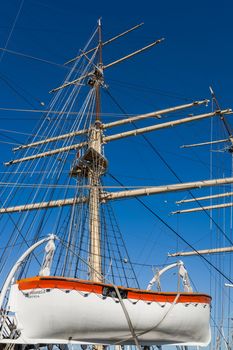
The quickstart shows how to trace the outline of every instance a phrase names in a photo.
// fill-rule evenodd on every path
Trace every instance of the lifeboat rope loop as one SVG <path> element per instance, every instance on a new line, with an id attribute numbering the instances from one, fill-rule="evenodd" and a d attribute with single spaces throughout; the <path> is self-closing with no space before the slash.
<path id="1" fill-rule="evenodd" d="M 148 333 L 152 331 L 160 325 L 164 320 L 170 312 L 174 307 L 178 300 L 180 296 L 180 292 L 178 292 L 173 302 L 165 314 L 162 318 L 156 325 L 151 328 L 147 330 L 136 334 L 137 338 Z M 121 343 L 129 340 L 133 338 L 131 337 L 127 338 L 122 341 L 115 344 L 121 344 Z"/>
<path id="2" fill-rule="evenodd" d="M 108 283 L 112 285 L 115 290 L 121 306 L 123 311 L 131 333 L 132 337 L 129 338 L 132 339 L 133 339 L 135 343 L 137 350 L 141 350 L 141 346 L 140 345 L 136 334 L 130 317 L 125 305 L 118 288 L 117 286 L 106 278 L 105 278 L 108 282 Z M 93 266 L 86 261 L 74 251 L 69 247 L 67 247 L 67 244 L 59 238 L 57 236 L 57 238 L 60 242 L 62 244 L 67 248 L 75 255 L 79 257 L 81 261 L 85 264 L 97 274 L 102 278 L 103 276 L 97 270 L 93 268 Z"/>

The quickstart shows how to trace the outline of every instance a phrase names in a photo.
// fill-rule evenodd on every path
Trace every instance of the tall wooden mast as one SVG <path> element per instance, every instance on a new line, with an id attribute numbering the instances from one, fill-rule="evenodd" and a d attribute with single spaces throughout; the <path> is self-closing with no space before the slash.
<path id="1" fill-rule="evenodd" d="M 88 171 L 88 181 L 90 186 L 89 199 L 89 219 L 90 241 L 90 264 L 92 268 L 90 272 L 90 279 L 94 281 L 101 281 L 102 270 L 101 263 L 101 256 L 100 237 L 101 233 L 100 226 L 100 184 L 101 170 L 98 161 L 102 155 L 102 133 L 100 117 L 101 107 L 100 94 L 100 90 L 103 79 L 102 46 L 102 36 L 101 19 L 98 20 L 99 52 L 99 56 L 97 65 L 93 77 L 93 88 L 95 89 L 96 99 L 96 112 L 95 123 L 91 127 L 88 142 L 88 148 L 91 154 L 92 162 L 93 166 Z"/>

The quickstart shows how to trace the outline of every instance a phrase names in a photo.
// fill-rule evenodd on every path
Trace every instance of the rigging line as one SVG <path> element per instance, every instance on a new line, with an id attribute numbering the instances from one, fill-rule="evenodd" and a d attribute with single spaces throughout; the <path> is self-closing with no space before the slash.
<path id="1" fill-rule="evenodd" d="M 151 142 L 145 135 L 141 134 L 141 136 L 145 141 L 151 148 L 154 152 L 166 166 L 169 170 L 176 178 L 180 183 L 184 183 L 183 182 L 181 179 L 171 167 L 165 159 L 155 147 Z M 204 209 L 201 203 L 196 198 L 191 191 L 188 191 L 188 192 L 196 202 L 202 209 L 203 211 L 215 225 L 219 230 L 228 242 L 232 245 L 233 245 L 233 242 L 222 229 L 215 220 L 211 216 L 206 209 Z M 111 94 L 107 89 L 106 91 L 107 93 L 111 98 L 114 102 L 127 117 L 127 113 L 124 110 Z M 137 127 L 135 123 L 133 121 L 132 124 L 137 130 Z"/>
<path id="2" fill-rule="evenodd" d="M 12 85 L 13 84 L 20 89 L 29 96 L 42 106 L 44 106 L 44 102 L 43 102 L 33 95 L 31 95 L 33 94 L 21 86 L 16 82 L 8 77 L 9 76 L 3 75 L 8 79 L 9 83 L 10 81 Z"/>
<path id="3" fill-rule="evenodd" d="M 39 183 L 28 183 L 8 182 L 1 182 L 0 180 L 0 187 L 2 187 L 7 186 L 7 187 L 11 186 L 23 188 L 39 187 L 40 188 L 55 188 L 64 189 L 62 188 L 76 189 L 77 185 L 59 184 Z M 123 187 L 121 186 L 116 186 L 118 185 L 113 186 L 95 185 L 95 186 L 88 184 L 84 184 L 86 185 L 80 185 L 79 188 L 90 189 L 90 188 L 107 189 L 118 189 Z M 145 188 L 145 186 L 127 186 L 128 189 L 141 189 Z M 155 186 L 147 186 L 147 188 L 152 188 Z M 60 173 L 60 170 L 56 172 L 56 173 Z M 46 172 L 40 172 L 43 173 L 48 173 Z M 30 173 L 29 171 L 28 174 Z"/>
<path id="4" fill-rule="evenodd" d="M 26 217 L 25 218 L 26 220 Z"/>
<path id="5" fill-rule="evenodd" d="M 132 265 L 136 265 L 144 267 L 155 268 L 160 267 L 164 268 L 163 267 L 171 265 L 169 264 L 171 263 L 156 264 L 150 264 L 135 262 L 131 262 Z"/>
<path id="6" fill-rule="evenodd" d="M 13 175 L 20 174 L 35 174 L 33 175 L 40 174 L 49 173 L 49 171 L 5 171 L 7 172 L 3 171 L 0 171 L 0 174 L 15 174 Z M 68 174 L 69 172 L 68 170 L 63 172 L 64 174 Z M 60 170 L 58 171 L 57 172 L 57 173 L 61 171 Z"/>
<path id="7" fill-rule="evenodd" d="M 3 247 L 0 247 L 0 251 L 5 249 L 8 248 L 12 248 L 12 247 L 14 248 L 21 245 L 22 243 L 23 242 L 18 242 L 18 243 L 11 245 L 7 245 Z M 30 243 L 30 246 L 27 247 L 30 247 L 32 245 L 33 239 L 29 239 L 31 240 L 27 240 L 28 244 Z M 47 237 L 47 235 L 45 235 L 40 237 L 42 238 L 40 239 L 45 238 Z"/>
<path id="8" fill-rule="evenodd" d="M 108 204 L 107 209 L 109 218 L 111 227 L 112 227 L 113 237 L 113 241 L 108 240 L 110 249 L 111 249 L 111 253 L 110 253 L 114 260 L 116 265 L 117 272 L 118 276 L 119 274 L 120 284 L 123 285 L 123 280 L 122 282 L 123 278 L 128 288 L 129 286 L 127 276 L 126 277 L 126 272 L 123 265 L 123 261 L 119 247 L 118 241 L 116 235 L 116 231 L 115 233 L 114 226 L 110 213 L 110 207 Z M 116 255 L 120 258 L 121 266 L 119 266 L 117 262 Z M 115 250 L 116 254 L 114 254 L 114 242 L 115 240 L 115 245 L 117 249 Z M 123 271 L 123 275 L 121 278 L 120 271 L 121 270 Z M 106 237 L 109 238 L 109 235 Z"/>
<path id="9" fill-rule="evenodd" d="M 89 104 L 92 98 L 94 90 L 90 90 L 88 94 L 87 98 L 81 108 L 80 113 L 80 118 L 79 118 L 76 120 L 74 122 L 71 128 L 71 130 L 74 130 L 79 129 L 83 118 L 83 112 L 85 112 L 88 107 Z M 69 156 L 68 152 L 67 154 L 62 154 L 63 162 L 65 163 Z M 62 144 L 65 145 L 69 145 L 71 141 L 72 143 L 72 138 L 70 137 Z M 74 100 L 70 108 L 72 108 L 72 107 L 75 102 L 75 98 Z M 54 166 L 53 164 L 53 167 L 50 169 L 52 170 Z M 62 169 L 62 167 L 60 170 L 61 173 Z M 58 143 L 57 141 L 56 146 Z M 64 126 L 65 128 L 65 125 Z M 62 130 L 61 131 L 62 133 Z"/>
<path id="10" fill-rule="evenodd" d="M 20 142 L 14 138 L 4 134 L 0 133 L 0 135 L 8 139 L 9 140 L 14 141 L 14 144 L 16 144 L 20 145 L 22 143 L 18 143 Z"/>
<path id="11" fill-rule="evenodd" d="M 226 338 L 221 329 L 222 328 L 218 326 L 216 320 L 215 322 L 215 318 L 211 315 L 210 316 L 212 321 L 217 330 L 221 336 L 224 340 L 229 350 L 231 349 L 229 345 L 229 343 Z"/>
<path id="12" fill-rule="evenodd" d="M 51 108 L 53 108 L 53 106 L 56 102 L 60 94 L 59 92 L 58 95 L 57 93 L 51 104 Z M 42 126 L 38 129 L 40 130 L 37 130 L 37 132 L 40 132 L 41 129 L 46 119 L 45 119 L 43 123 L 42 122 Z M 68 74 L 68 78 L 70 76 L 71 72 Z M 64 111 L 64 108 L 63 109 Z M 35 167 L 34 168 L 35 170 Z"/>
<path id="13" fill-rule="evenodd" d="M 40 232 L 43 232 L 43 230 L 47 223 L 51 215 L 51 213 L 48 214 L 46 218 L 47 211 L 46 214 L 42 216 L 40 220 L 39 219 L 39 217 L 38 212 L 37 212 L 30 224 L 27 230 L 25 237 L 26 238 L 28 234 L 32 231 L 34 231 L 33 227 L 34 227 L 36 232 L 33 238 L 34 242 L 38 241 L 38 240 L 40 236 Z M 32 256 L 28 257 L 27 261 L 25 261 L 24 266 L 21 271 L 21 277 L 27 268 L 28 271 L 29 267 L 29 266 L 32 260 Z M 35 228 L 35 223 L 39 220 L 39 225 L 37 225 Z M 50 200 L 51 199 L 53 195 L 53 191 L 50 196 Z M 25 274 L 26 276 L 26 273 Z"/>
<path id="14" fill-rule="evenodd" d="M 15 146 L 21 146 L 21 144 L 15 142 L 13 143 L 14 142 L 9 142 L 1 140 L 0 139 L 0 143 L 7 144 Z"/>
<path id="15" fill-rule="evenodd" d="M 70 112 L 75 102 L 75 99 L 73 99 L 73 103 L 71 99 L 73 97 L 76 92 L 77 88 L 78 87 L 74 86 L 71 93 L 68 97 L 68 98 L 65 103 L 65 105 L 62 110 L 63 112 L 67 106 L 69 109 Z M 85 66 L 85 70 L 83 71 L 87 71 L 89 67 L 89 64 Z M 69 80 L 69 78 L 71 74 L 71 72 L 66 79 L 67 80 Z M 78 89 L 78 93 L 80 91 L 81 87 L 79 87 Z M 54 131 L 54 133 L 57 127 L 58 129 L 59 124 L 58 124 Z M 89 98 L 90 92 L 87 97 L 88 100 L 90 97 Z M 54 134 L 50 134 L 51 137 Z M 64 125 L 62 126 L 61 124 L 61 127 L 64 127 Z M 93 53 L 93 57 L 94 59 L 94 55 Z M 82 108 L 83 110 L 83 105 Z M 77 123 L 76 120 L 75 122 Z M 69 141 L 68 139 L 67 142 Z M 82 113 L 81 111 L 80 113 Z M 81 116 L 82 118 L 82 115 Z"/>
<path id="16" fill-rule="evenodd" d="M 102 215 L 102 219 L 100 219 L 104 222 L 102 223 L 102 227 L 104 227 L 104 240 L 101 246 L 105 248 L 104 253 L 102 256 L 103 260 L 104 258 L 104 262 L 103 266 L 105 267 L 106 265 L 106 261 L 110 261 L 107 275 L 105 269 L 103 271 L 104 277 L 104 281 L 108 278 L 110 278 L 108 276 L 111 272 L 111 278 L 114 284 L 115 282 L 115 273 L 114 275 L 115 268 L 118 273 L 119 277 L 118 279 L 122 285 L 121 279 L 121 275 L 119 273 L 118 264 L 116 260 L 114 251 L 111 247 L 111 241 L 108 232 L 108 230 L 106 222 L 106 218 L 104 214 L 104 209 L 105 208 L 101 207 Z M 113 267 L 113 258 L 115 262 L 115 267 Z M 128 286 L 128 281 L 126 278 L 125 282 Z"/>
<path id="17" fill-rule="evenodd" d="M 134 84 L 117 80 L 113 79 L 109 79 L 109 80 L 114 82 L 120 85 L 120 86 L 138 89 L 138 90 L 146 92 L 150 92 L 164 96 L 171 97 L 178 99 L 187 101 L 191 101 L 195 100 L 195 99 L 175 93 L 171 91 L 167 91 L 159 89 L 152 88 L 139 85 L 140 84 Z"/>
<path id="18" fill-rule="evenodd" d="M 13 108 L 4 107 L 0 107 L 0 111 L 8 111 L 21 112 L 40 113 L 47 113 L 60 114 L 58 115 L 64 114 L 75 115 L 79 115 L 80 111 L 76 112 L 72 111 L 73 112 L 68 111 L 50 110 L 31 109 Z M 100 115 L 104 117 L 108 116 L 116 118 L 122 118 L 125 114 L 116 113 L 110 112 L 101 112 Z M 129 116 L 135 116 L 138 114 L 132 113 L 130 114 L 127 115 Z M 32 134 L 28 134 L 29 136 Z M 34 136 L 34 135 L 35 134 L 31 135 Z M 85 114 L 87 114 L 86 112 Z"/>
<path id="19" fill-rule="evenodd" d="M 41 181 L 42 183 L 42 180 Z"/>
<path id="20" fill-rule="evenodd" d="M 32 103 L 22 94 L 9 82 L 8 78 L 1 73 L 0 74 L 0 79 L 13 91 L 20 97 L 29 105 L 32 107 L 34 107 Z"/>
<path id="21" fill-rule="evenodd" d="M 24 135 L 31 136 L 35 136 L 35 134 L 32 134 L 18 131 L 6 129 L 0 129 L 0 132 L 12 133 Z"/>
<path id="22" fill-rule="evenodd" d="M 57 66 L 61 68 L 67 69 L 69 70 L 72 69 L 68 66 L 51 61 L 40 58 L 30 55 L 19 52 L 13 51 L 14 50 L 9 50 L 4 48 L 0 48 L 0 51 L 12 54 L 18 56 L 24 57 L 30 59 L 38 61 L 52 65 Z"/>
<path id="23" fill-rule="evenodd" d="M 46 214 L 42 216 L 36 229 L 36 233 L 34 236 L 34 241 L 37 241 L 38 237 L 39 239 L 40 232 L 42 232 L 48 221 L 50 216 L 51 216 L 51 213 L 48 214 L 46 218 L 46 216 L 47 212 Z M 36 222 L 39 218 L 38 211 L 34 216 L 33 220 L 31 221 L 30 225 L 27 230 L 26 237 L 30 231 L 32 232 Z M 24 273 L 25 269 L 29 268 L 29 264 L 32 259 L 30 257 L 25 263 L 21 273 Z M 53 192 L 52 192 L 49 199 L 51 200 L 52 196 L 53 196 Z M 25 223 L 26 221 L 26 216 L 24 221 Z M 23 227 L 23 224 L 22 225 Z"/>
<path id="24" fill-rule="evenodd" d="M 11 216 L 12 215 L 8 215 L 10 220 L 13 224 L 15 228 L 18 232 L 18 233 L 26 244 L 29 249 L 30 246 L 28 244 L 28 243 L 23 234 L 21 231 L 20 227 L 19 226 Z M 40 266 L 40 263 L 35 254 L 32 252 L 33 255 L 35 259 L 38 263 Z M 0 198 L 0 204 L 4 205 L 3 204 L 1 200 Z M 7 248 L 7 246 L 4 250 L 3 255 L 6 250 Z"/>
<path id="25" fill-rule="evenodd" d="M 132 265 L 132 264 L 128 251 L 121 231 L 117 221 L 116 218 L 114 211 L 110 203 L 108 203 L 107 206 L 109 213 L 110 220 L 112 221 L 111 216 L 115 222 L 116 228 L 118 232 L 119 236 L 120 239 L 123 245 L 126 255 L 127 258 L 133 274 L 135 280 L 138 288 L 139 288 L 139 283 L 136 274 Z M 119 249 L 119 254 L 123 262 L 123 257 L 121 257 L 120 251 Z M 111 211 L 111 215 L 110 217 L 110 213 Z M 113 229 L 113 224 L 112 227 Z M 114 229 L 113 230 L 114 232 Z"/>
<path id="26" fill-rule="evenodd" d="M 232 284 L 233 284 L 233 280 L 229 279 L 231 278 L 227 276 L 219 269 L 212 263 L 203 255 L 198 252 L 191 243 L 190 243 L 180 234 L 173 228 L 152 209 L 144 202 L 141 199 L 137 197 L 134 198 L 143 206 L 155 217 L 161 222 L 172 232 L 177 236 L 189 247 L 194 251 L 195 251 L 200 258 L 201 258 L 209 265 L 214 269 L 223 277 Z M 111 177 L 125 189 L 127 190 L 127 186 L 126 188 L 116 177 L 111 174 L 109 174 Z"/>
<path id="27" fill-rule="evenodd" d="M 56 94 L 56 95 L 52 101 L 50 105 L 51 107 L 52 110 L 54 105 L 55 104 L 60 96 L 60 94 Z M 66 79 L 70 80 L 69 79 L 71 75 L 75 69 L 76 68 L 76 64 L 75 64 L 72 69 L 68 74 L 66 78 Z M 40 130 L 43 125 L 43 122 L 42 125 L 39 129 L 39 132 Z M 45 117 L 44 122 L 46 119 Z M 38 133 L 38 130 L 37 131 Z"/>
<path id="28" fill-rule="evenodd" d="M 14 30 L 19 17 L 24 3 L 24 0 L 21 1 L 21 2 L 17 13 L 12 26 L 9 34 L 5 44 L 4 49 L 6 49 L 8 45 Z M 0 57 L 0 63 L 2 62 L 4 55 L 5 54 L 3 50 Z"/>

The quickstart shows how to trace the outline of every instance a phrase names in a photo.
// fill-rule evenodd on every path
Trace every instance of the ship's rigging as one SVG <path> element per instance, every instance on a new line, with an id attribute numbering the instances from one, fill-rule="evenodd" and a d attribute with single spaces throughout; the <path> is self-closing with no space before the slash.
<path id="1" fill-rule="evenodd" d="M 35 135 L 27 143 L 14 148 L 17 156 L 4 164 L 15 169 L 11 177 L 6 174 L 2 181 L 10 185 L 2 189 L 2 198 L 1 219 L 6 232 L 13 231 L 6 243 L 6 247 L 0 259 L 1 271 L 8 266 L 9 258 L 13 251 L 12 247 L 17 244 L 22 237 L 35 243 L 49 232 L 56 233 L 61 242 L 53 257 L 53 266 L 42 265 L 49 270 L 50 280 L 35 278 L 32 282 L 32 288 L 44 289 L 47 283 L 52 283 L 51 291 L 56 289 L 56 278 L 52 281 L 52 276 L 68 277 L 94 282 L 95 288 L 89 292 L 99 295 L 99 286 L 104 283 L 129 287 L 139 287 L 138 281 L 121 233 L 111 206 L 113 200 L 195 189 L 229 184 L 233 183 L 233 177 L 202 180 L 176 184 L 155 186 L 117 191 L 107 191 L 103 183 L 104 176 L 107 172 L 108 162 L 104 149 L 106 144 L 113 141 L 173 127 L 188 123 L 233 114 L 231 109 L 220 109 L 218 105 L 213 112 L 199 114 L 166 122 L 162 122 L 164 115 L 192 108 L 202 107 L 209 103 L 207 99 L 118 120 L 110 123 L 103 123 L 101 119 L 101 88 L 106 88 L 104 77 L 105 70 L 134 56 L 162 42 L 161 38 L 143 48 L 105 65 L 102 56 L 102 47 L 140 27 L 141 24 L 103 43 L 100 20 L 95 35 L 98 34 L 98 45 L 90 50 L 89 43 L 74 60 L 67 63 L 75 63 L 62 85 L 52 90 L 55 95 L 45 116 Z M 27 281 L 22 279 L 35 271 L 36 257 L 32 254 L 21 261 L 22 267 L 17 277 L 20 280 L 18 284 L 20 291 L 28 290 Z M 152 125 L 104 136 L 110 129 L 141 121 L 153 121 Z M 129 338 L 120 342 L 125 343 L 132 338 L 139 348 L 139 338 L 155 329 L 155 326 L 136 334 L 130 319 L 127 319 L 128 310 L 125 314 L 131 334 Z M 24 191 L 23 187 L 14 185 L 25 181 L 27 174 L 34 175 L 38 185 Z M 156 326 L 162 322 L 179 301 L 181 292 L 178 292 L 172 302 L 171 306 Z M 119 300 L 126 298 L 132 291 L 121 290 L 116 287 L 115 291 Z M 109 284 L 99 297 L 105 300 L 113 292 Z M 199 302 L 207 308 L 210 300 L 202 295 L 201 300 L 195 299 L 199 308 Z M 67 116 L 79 108 L 79 112 L 74 120 L 70 121 Z M 208 335 L 202 334 L 202 340 L 195 341 L 203 344 L 208 342 Z M 101 342 L 97 334 L 96 338 L 91 338 L 90 342 Z M 16 203 L 16 194 L 21 196 L 21 204 Z M 44 170 L 44 174 L 36 174 L 39 168 Z M 84 284 L 76 288 L 88 288 L 89 284 Z M 58 208 L 58 215 L 54 215 L 53 208 Z M 163 342 L 159 339 L 158 346 Z M 57 283 L 63 283 L 61 278 Z M 77 186 L 73 188 L 74 181 Z M 76 96 L 81 96 L 80 101 Z M 189 343 L 185 338 L 184 343 Z M 84 96 L 87 88 L 87 96 Z M 187 277 L 184 271 L 183 276 Z"/>

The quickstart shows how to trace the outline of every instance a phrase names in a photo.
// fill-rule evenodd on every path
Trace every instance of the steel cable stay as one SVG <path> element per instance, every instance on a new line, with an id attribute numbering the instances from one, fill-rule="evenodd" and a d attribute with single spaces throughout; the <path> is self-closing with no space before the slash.
<path id="1" fill-rule="evenodd" d="M 145 203 L 139 198 L 135 197 L 135 199 L 139 202 L 154 216 L 161 222 L 172 232 L 177 236 L 189 247 L 200 257 L 209 265 L 228 281 L 228 282 L 233 283 L 233 282 L 229 282 L 231 281 L 231 278 L 227 276 L 214 265 L 206 258 L 201 254 L 180 234 L 165 221 L 157 214 L 156 214 L 154 210 L 152 209 Z M 110 175 L 112 178 L 124 188 L 126 188 L 115 176 L 111 175 Z"/>
<path id="2" fill-rule="evenodd" d="M 43 181 L 43 179 L 40 180 Z M 10 192 L 9 195 L 10 197 Z"/>
<path id="3" fill-rule="evenodd" d="M 181 184 L 182 183 L 184 182 L 181 179 L 171 167 L 167 162 L 165 159 L 155 147 L 149 140 L 146 136 L 142 134 L 141 136 L 153 151 L 166 166 L 169 170 Z M 205 210 L 200 202 L 201 201 L 198 201 L 191 191 L 188 190 L 188 192 L 197 203 L 203 210 L 204 212 L 219 230 L 222 234 L 233 247 L 233 242 L 226 234 L 223 230 L 213 218 L 214 217 L 211 217 L 207 210 Z M 115 99 L 107 89 L 107 93 L 114 102 L 127 117 L 127 113 L 124 110 Z M 133 124 L 134 128 L 137 129 L 137 128 L 136 124 Z"/>

